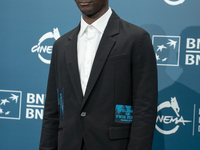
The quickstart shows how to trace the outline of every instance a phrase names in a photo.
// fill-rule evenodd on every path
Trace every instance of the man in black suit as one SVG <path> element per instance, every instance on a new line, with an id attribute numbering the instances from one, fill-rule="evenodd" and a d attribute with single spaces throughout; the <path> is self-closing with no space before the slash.
<path id="1" fill-rule="evenodd" d="M 42 129 L 40 145 L 40 150 L 135 150 L 150 150 L 152 145 L 155 122 L 157 111 L 157 70 L 154 52 L 149 35 L 146 31 L 119 18 L 116 13 L 108 7 L 108 0 L 74 0 L 82 13 L 81 23 L 76 28 L 62 36 L 54 43 L 48 82 Z"/>

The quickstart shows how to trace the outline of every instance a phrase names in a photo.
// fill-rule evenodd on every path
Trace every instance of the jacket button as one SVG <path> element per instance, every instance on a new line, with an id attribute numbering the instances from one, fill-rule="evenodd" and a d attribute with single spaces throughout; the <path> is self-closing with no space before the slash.
<path id="1" fill-rule="evenodd" d="M 86 116 L 86 112 L 82 112 L 81 115 L 81 117 L 85 117 Z"/>

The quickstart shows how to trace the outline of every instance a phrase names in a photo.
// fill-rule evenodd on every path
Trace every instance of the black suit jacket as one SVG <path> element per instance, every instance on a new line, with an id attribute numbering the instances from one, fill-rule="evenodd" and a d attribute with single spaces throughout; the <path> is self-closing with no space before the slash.
<path id="1" fill-rule="evenodd" d="M 84 98 L 82 93 L 78 68 L 77 57 L 77 36 L 79 32 L 80 25 L 60 38 L 54 43 L 47 90 L 40 146 L 40 150 L 80 150 L 83 139 L 87 150 L 150 150 L 151 148 L 157 110 L 157 70 L 154 52 L 150 38 L 148 33 L 144 30 L 119 18 L 113 10 L 113 12 L 99 45 L 92 68 Z M 133 106 L 133 118 L 132 123 L 122 122 L 116 122 L 116 105 Z M 62 99 L 61 105 L 57 104 L 61 102 L 57 99 Z M 61 106 L 63 106 L 63 113 Z"/>

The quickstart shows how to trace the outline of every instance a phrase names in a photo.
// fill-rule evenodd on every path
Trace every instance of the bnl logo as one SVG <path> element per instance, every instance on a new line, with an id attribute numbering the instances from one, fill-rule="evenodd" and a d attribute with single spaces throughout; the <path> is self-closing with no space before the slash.
<path id="1" fill-rule="evenodd" d="M 175 36 L 157 35 L 153 35 L 152 40 L 156 57 L 157 63 L 157 65 L 162 66 L 179 66 L 180 50 L 180 36 Z"/>
<path id="2" fill-rule="evenodd" d="M 20 120 L 21 112 L 21 104 L 22 92 L 20 91 L 3 90 L 0 90 L 0 118 L 3 119 L 11 119 Z"/>

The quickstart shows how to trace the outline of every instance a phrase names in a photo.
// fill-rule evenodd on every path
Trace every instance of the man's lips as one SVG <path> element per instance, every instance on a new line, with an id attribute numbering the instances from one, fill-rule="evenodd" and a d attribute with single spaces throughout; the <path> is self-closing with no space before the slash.
<path id="1" fill-rule="evenodd" d="M 80 2 L 81 7 L 82 6 L 86 6 L 90 4 L 92 2 Z"/>

